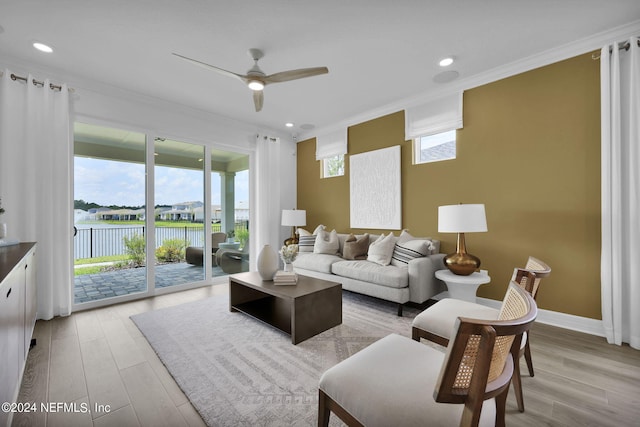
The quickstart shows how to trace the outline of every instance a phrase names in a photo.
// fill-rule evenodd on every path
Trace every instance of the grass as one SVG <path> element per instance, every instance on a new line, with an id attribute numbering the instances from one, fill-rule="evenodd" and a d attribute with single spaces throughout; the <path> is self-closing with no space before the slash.
<path id="1" fill-rule="evenodd" d="M 100 273 L 103 269 L 105 267 L 101 266 L 88 266 L 90 267 L 86 267 L 76 268 L 74 270 L 74 276 L 78 276 L 92 274 Z"/>
<path id="2" fill-rule="evenodd" d="M 73 265 L 82 265 L 99 263 L 108 262 L 112 262 L 125 261 L 128 259 L 127 255 L 115 255 L 111 256 L 106 256 L 90 258 L 76 259 Z"/>
<path id="3" fill-rule="evenodd" d="M 102 221 L 95 220 L 97 221 L 79 221 L 78 224 L 102 224 L 117 225 L 125 227 L 128 226 L 144 226 L 146 225 L 145 221 L 139 220 L 120 221 L 114 220 L 106 220 Z M 156 228 L 163 227 L 170 227 L 203 228 L 203 223 L 198 223 L 175 221 L 156 221 L 155 224 Z M 214 223 L 210 225 L 212 231 L 221 231 L 221 223 Z"/>

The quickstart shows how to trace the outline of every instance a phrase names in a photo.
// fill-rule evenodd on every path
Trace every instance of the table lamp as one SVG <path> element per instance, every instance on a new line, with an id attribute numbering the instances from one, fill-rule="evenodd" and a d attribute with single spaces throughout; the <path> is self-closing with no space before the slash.
<path id="1" fill-rule="evenodd" d="M 456 253 L 448 254 L 444 259 L 445 264 L 449 270 L 455 274 L 465 276 L 471 274 L 479 268 L 480 264 L 479 258 L 466 252 L 465 233 L 474 232 L 487 232 L 487 225 L 484 204 L 460 204 L 441 206 L 438 209 L 438 231 L 444 233 L 458 233 Z"/>
<path id="2" fill-rule="evenodd" d="M 292 244 L 298 244 L 298 238 L 296 234 L 296 227 L 301 226 L 306 226 L 306 210 L 292 210 L 282 210 L 282 217 L 281 226 L 292 226 L 292 232 L 291 237 L 284 241 L 284 245 L 288 246 Z"/>

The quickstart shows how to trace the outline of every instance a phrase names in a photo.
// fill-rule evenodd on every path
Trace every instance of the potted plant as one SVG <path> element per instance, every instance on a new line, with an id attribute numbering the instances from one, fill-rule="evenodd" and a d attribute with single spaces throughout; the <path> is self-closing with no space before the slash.
<path id="1" fill-rule="evenodd" d="M 245 248 L 248 243 L 249 239 L 249 231 L 245 229 L 240 229 L 236 234 L 236 238 L 237 238 L 240 244 L 240 248 Z"/>
<path id="2" fill-rule="evenodd" d="M 235 231 L 236 230 L 232 229 L 226 232 L 227 238 L 227 242 L 230 243 L 234 243 L 235 241 Z"/>

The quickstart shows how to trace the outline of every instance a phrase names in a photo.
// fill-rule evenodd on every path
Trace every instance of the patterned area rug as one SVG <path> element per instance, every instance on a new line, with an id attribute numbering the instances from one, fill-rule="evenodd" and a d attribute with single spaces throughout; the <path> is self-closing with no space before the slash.
<path id="1" fill-rule="evenodd" d="M 398 305 L 345 291 L 343 295 L 343 324 L 293 346 L 289 336 L 244 314 L 228 312 L 228 296 L 221 296 L 136 315 L 132 318 L 208 426 L 317 426 L 318 382 L 322 373 L 335 364 L 390 333 L 396 333 L 410 337 L 412 319 L 420 310 L 405 308 L 404 317 L 395 316 Z M 340 425 L 338 418 L 331 416 L 332 425 Z"/>

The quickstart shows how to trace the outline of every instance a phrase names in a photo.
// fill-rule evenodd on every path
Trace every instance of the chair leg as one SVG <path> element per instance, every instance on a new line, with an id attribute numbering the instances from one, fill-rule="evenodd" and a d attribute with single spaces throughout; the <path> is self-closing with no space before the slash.
<path id="1" fill-rule="evenodd" d="M 403 315 L 403 304 L 398 304 L 397 316 L 400 317 L 404 316 Z"/>
<path id="2" fill-rule="evenodd" d="M 420 342 L 420 336 L 418 328 L 414 327 L 412 327 L 412 339 L 416 341 Z"/>
<path id="3" fill-rule="evenodd" d="M 327 405 L 326 398 L 326 394 L 321 390 L 319 390 L 318 414 L 318 427 L 328 427 L 330 415 L 330 411 Z"/>
<path id="4" fill-rule="evenodd" d="M 514 358 L 514 369 L 512 377 L 512 382 L 519 412 L 524 412 L 524 404 L 522 388 L 521 377 L 519 362 L 519 355 Z"/>
<path id="5" fill-rule="evenodd" d="M 524 354 L 527 365 L 529 371 L 529 375 L 532 377 L 534 376 L 534 372 L 531 354 L 530 348 L 529 346 L 530 336 L 527 336 L 527 341 L 525 345 Z"/>
<path id="6" fill-rule="evenodd" d="M 507 386 L 504 391 L 495 397 L 496 411 L 495 427 L 504 427 L 506 424 L 505 415 L 506 417 L 506 402 L 508 394 L 509 387 Z"/>

